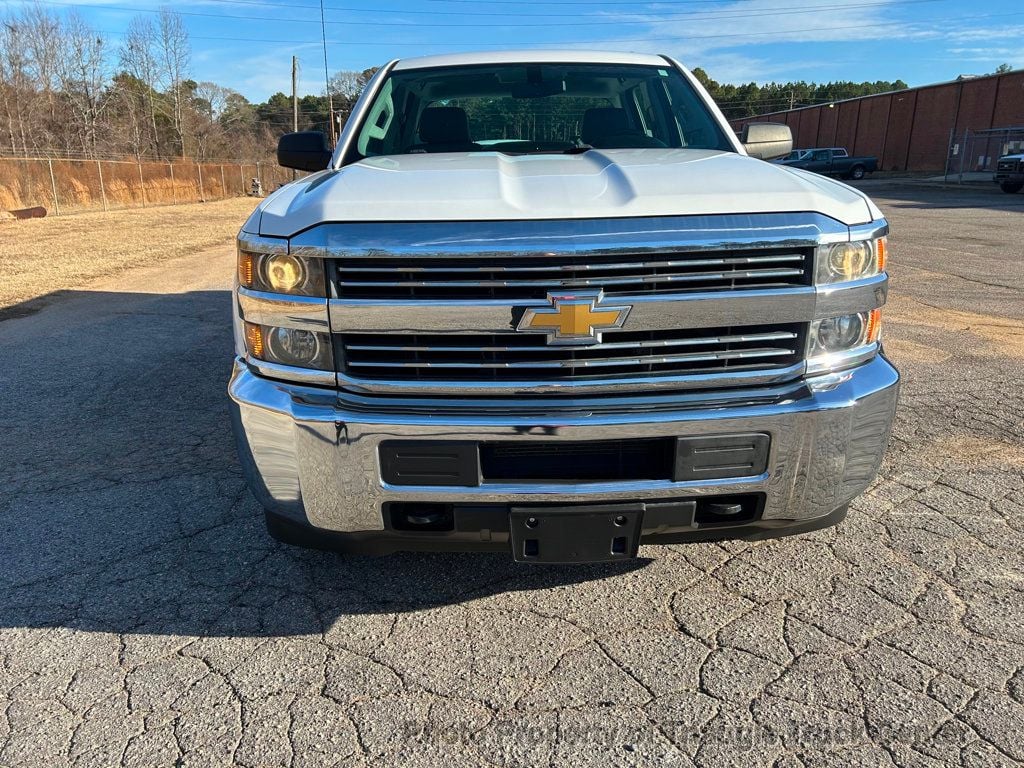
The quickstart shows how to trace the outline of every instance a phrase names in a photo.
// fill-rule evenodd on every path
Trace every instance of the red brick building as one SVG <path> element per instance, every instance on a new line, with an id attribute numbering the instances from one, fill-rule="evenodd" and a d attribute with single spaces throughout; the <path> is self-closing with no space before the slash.
<path id="1" fill-rule="evenodd" d="M 737 131 L 747 122 L 768 121 L 787 123 L 792 129 L 795 148 L 844 147 L 852 154 L 878 156 L 880 171 L 944 171 L 948 155 L 966 131 L 1024 127 L 1024 69 L 1002 74 L 964 79 L 820 105 L 783 111 L 731 121 Z"/>

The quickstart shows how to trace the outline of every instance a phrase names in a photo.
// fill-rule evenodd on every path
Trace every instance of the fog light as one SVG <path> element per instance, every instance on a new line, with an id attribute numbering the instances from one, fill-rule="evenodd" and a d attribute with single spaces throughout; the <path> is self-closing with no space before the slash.
<path id="1" fill-rule="evenodd" d="M 316 334 L 306 330 L 279 327 L 271 329 L 267 339 L 267 345 L 271 357 L 277 362 L 288 365 L 307 367 L 320 356 L 320 344 Z"/>
<path id="2" fill-rule="evenodd" d="M 811 324 L 807 373 L 811 374 L 837 370 L 859 364 L 871 359 L 877 352 L 877 342 L 880 336 L 881 322 L 881 311 L 877 309 L 866 312 L 846 315 L 818 320 Z"/>
<path id="3" fill-rule="evenodd" d="M 818 324 L 816 338 L 819 350 L 824 353 L 843 351 L 859 344 L 864 334 L 864 322 L 859 314 L 855 314 L 821 320 Z"/>

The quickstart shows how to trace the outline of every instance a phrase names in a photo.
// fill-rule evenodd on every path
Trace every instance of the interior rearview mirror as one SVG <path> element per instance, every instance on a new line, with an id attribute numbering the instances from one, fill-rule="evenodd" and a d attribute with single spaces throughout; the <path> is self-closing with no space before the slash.
<path id="1" fill-rule="evenodd" d="M 282 166 L 299 170 L 315 172 L 323 170 L 328 167 L 332 154 L 327 142 L 326 134 L 319 131 L 306 131 L 284 134 L 279 140 L 277 150 L 278 163 Z"/>
<path id="2" fill-rule="evenodd" d="M 516 99 L 522 99 L 541 98 L 563 94 L 566 89 L 565 80 L 550 81 L 530 82 L 516 84 L 511 87 L 510 92 L 511 96 Z"/>
<path id="3" fill-rule="evenodd" d="M 785 124 L 764 122 L 766 123 L 749 123 L 744 127 L 741 140 L 748 155 L 764 160 L 768 160 L 784 156 L 791 152 L 793 143 L 791 128 Z"/>

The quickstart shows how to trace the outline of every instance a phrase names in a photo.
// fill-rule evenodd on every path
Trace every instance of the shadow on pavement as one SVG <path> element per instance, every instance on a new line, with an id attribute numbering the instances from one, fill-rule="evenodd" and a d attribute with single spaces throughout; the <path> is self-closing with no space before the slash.
<path id="1" fill-rule="evenodd" d="M 14 306 L 0 325 L 0 402 L 4 403 L 5 428 L 0 439 L 0 517 L 4 531 L 0 544 L 0 627 L 62 627 L 116 633 L 257 636 L 319 634 L 339 616 L 421 610 L 505 592 L 553 588 L 589 580 L 626 576 L 647 563 L 643 560 L 615 566 L 534 567 L 518 565 L 505 555 L 402 554 L 383 558 L 352 557 L 295 549 L 272 541 L 264 531 L 262 511 L 245 488 L 231 436 L 226 389 L 232 357 L 230 292 L 216 289 L 177 294 L 68 291 L 45 296 L 44 309 L 31 314 Z"/>
<path id="2" fill-rule="evenodd" d="M 884 206 L 911 209 L 948 209 L 979 208 L 1024 213 L 1024 193 L 1010 194 L 1003 193 L 994 183 L 990 186 L 976 185 L 943 185 L 900 180 L 871 179 L 859 182 L 846 182 L 872 197 L 886 200 Z"/>

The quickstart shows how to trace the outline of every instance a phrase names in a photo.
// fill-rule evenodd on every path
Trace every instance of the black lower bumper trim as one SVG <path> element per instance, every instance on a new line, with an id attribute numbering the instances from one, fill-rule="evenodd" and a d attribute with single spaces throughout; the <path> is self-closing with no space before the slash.
<path id="1" fill-rule="evenodd" d="M 475 530 L 431 531 L 420 532 L 391 530 L 352 532 L 339 532 L 316 528 L 268 511 L 266 515 L 267 530 L 272 537 L 287 544 L 308 548 L 352 554 L 385 555 L 405 551 L 464 552 L 502 552 L 512 555 L 508 531 Z M 656 545 L 719 541 L 732 539 L 761 540 L 810 532 L 838 524 L 847 516 L 848 507 L 844 505 L 827 515 L 806 520 L 756 520 L 731 526 L 719 525 L 687 530 L 671 529 L 645 530 L 640 539 L 640 545 Z"/>
<path id="2" fill-rule="evenodd" d="M 587 441 L 498 441 L 386 440 L 380 443 L 378 451 L 382 480 L 393 486 L 479 487 L 482 483 L 576 483 L 641 480 L 670 480 L 674 482 L 736 478 L 760 475 L 766 471 L 771 436 L 765 433 L 740 433 L 736 434 Z"/>

